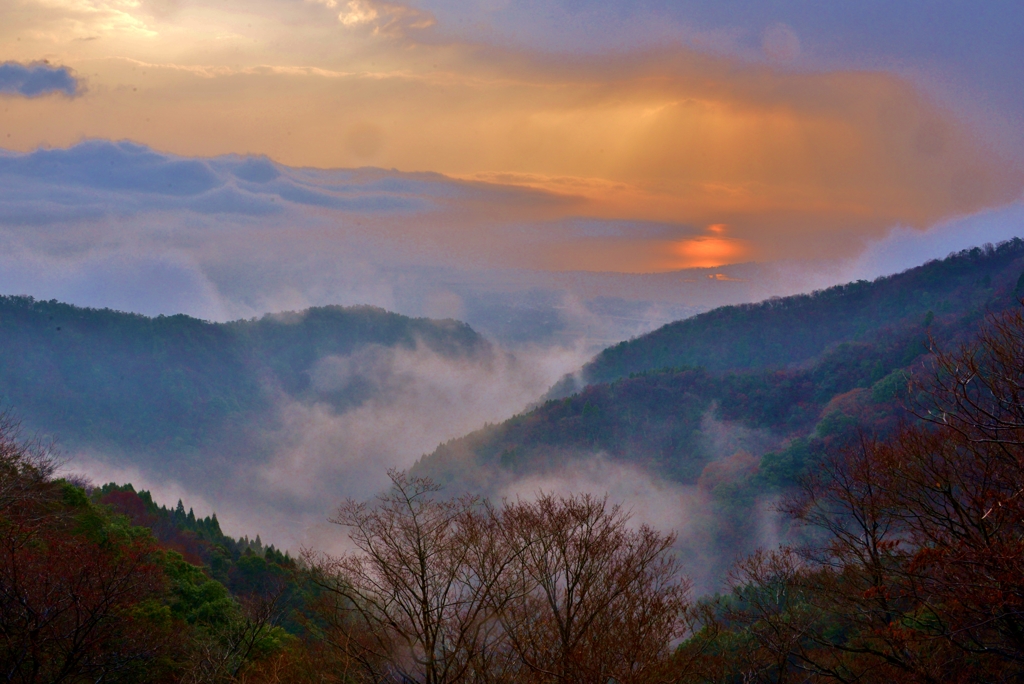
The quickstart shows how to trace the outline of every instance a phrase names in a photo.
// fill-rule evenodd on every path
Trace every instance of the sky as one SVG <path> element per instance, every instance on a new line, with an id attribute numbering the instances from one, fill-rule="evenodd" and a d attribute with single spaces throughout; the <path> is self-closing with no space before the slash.
<path id="1" fill-rule="evenodd" d="M 472 266 L 644 273 L 754 261 L 836 259 L 856 256 L 897 228 L 924 230 L 938 223 L 1016 202 L 1022 187 L 1024 87 L 1016 76 L 1024 66 L 1024 10 L 1016 3 L 857 2 L 839 5 L 804 2 L 531 2 L 523 0 L 388 2 L 350 0 L 6 0 L 0 8 L 0 145 L 13 152 L 70 147 L 87 140 L 129 141 L 178 158 L 261 154 L 279 165 L 323 169 L 366 167 L 442 174 L 447 181 L 485 184 L 501 201 L 452 198 L 426 222 L 443 222 L 417 248 L 420 263 L 445 264 L 433 251 Z M 380 248 L 403 251 L 403 241 L 377 237 Z"/>

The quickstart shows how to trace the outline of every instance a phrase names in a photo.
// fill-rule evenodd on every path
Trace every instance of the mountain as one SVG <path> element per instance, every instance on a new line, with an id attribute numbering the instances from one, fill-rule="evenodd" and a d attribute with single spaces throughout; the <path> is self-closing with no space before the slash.
<path id="1" fill-rule="evenodd" d="M 859 281 L 807 294 L 767 300 L 759 303 L 726 306 L 666 325 L 646 335 L 611 346 L 597 355 L 582 371 L 582 384 L 601 383 L 656 369 L 687 366 L 702 367 L 712 372 L 783 368 L 811 362 L 831 347 L 843 342 L 874 342 L 878 337 L 920 322 L 929 311 L 938 316 L 980 310 L 996 292 L 1015 287 L 1019 270 L 1015 264 L 1024 256 L 1024 242 L 1013 240 L 994 247 L 973 249 L 871 282 Z M 578 387 L 571 380 L 562 383 L 558 391 L 565 393 Z"/>
<path id="2" fill-rule="evenodd" d="M 668 326 L 605 350 L 584 368 L 582 389 L 563 380 L 548 401 L 530 411 L 443 444 L 418 462 L 412 473 L 429 476 L 453 488 L 508 494 L 522 480 L 552 487 L 587 464 L 616 464 L 633 469 L 625 474 L 610 467 L 594 486 L 611 490 L 640 471 L 695 495 L 704 518 L 700 542 L 692 540 L 691 550 L 709 544 L 723 556 L 720 563 L 703 563 L 702 570 L 713 575 L 764 538 L 765 503 L 793 484 L 824 451 L 865 431 L 882 434 L 906 416 L 903 407 L 908 378 L 921 371 L 932 345 L 946 347 L 970 338 L 989 314 L 1016 307 L 1024 290 L 1024 240 L 968 250 L 891 277 L 750 305 L 724 307 Z"/>
<path id="3" fill-rule="evenodd" d="M 339 409 L 365 402 L 374 392 L 376 386 L 357 375 L 328 387 L 315 381 L 314 368 L 325 360 L 381 348 L 414 348 L 419 344 L 439 355 L 455 359 L 491 355 L 491 344 L 466 325 L 455 321 L 410 318 L 372 307 L 322 307 L 225 323 L 212 323 L 182 315 L 155 318 L 109 310 L 90 309 L 20 296 L 0 296 L 0 392 L 5 403 L 30 429 L 58 436 L 66 446 L 103 445 L 138 451 L 185 451 L 198 449 L 231 426 L 259 419 L 279 396 L 327 403 Z"/>
<path id="4" fill-rule="evenodd" d="M 524 471 L 562 455 L 602 452 L 616 458 L 654 465 L 674 479 L 689 481 L 712 456 L 699 435 L 709 416 L 767 432 L 764 439 L 777 442 L 813 428 L 834 398 L 857 389 L 867 389 L 910 367 L 927 352 L 929 340 L 951 340 L 971 329 L 989 312 L 1013 306 L 1024 287 L 1024 241 L 1016 240 L 993 247 L 972 249 L 872 283 L 861 281 L 805 295 L 774 299 L 756 304 L 724 307 L 675 323 L 605 350 L 583 368 L 584 387 L 573 386 L 573 378 L 561 381 L 543 406 L 444 445 L 424 460 L 420 467 L 432 468 L 446 461 L 473 460 Z"/>
<path id="5" fill-rule="evenodd" d="M 147 529 L 162 548 L 179 554 L 189 563 L 203 568 L 210 577 L 225 586 L 235 596 L 243 596 L 264 590 L 273 584 L 275 578 L 285 575 L 297 565 L 289 553 L 278 550 L 272 544 L 265 546 L 258 535 L 252 541 L 247 536 L 236 539 L 224 534 L 221 530 L 216 515 L 198 518 L 190 507 L 186 514 L 183 502 L 179 500 L 176 509 L 158 505 L 147 490 L 138 491 L 130 484 L 120 485 L 109 483 L 88 492 L 92 503 L 105 507 L 109 512 L 125 516 L 131 525 Z M 289 587 L 289 594 L 295 594 L 295 587 Z"/>

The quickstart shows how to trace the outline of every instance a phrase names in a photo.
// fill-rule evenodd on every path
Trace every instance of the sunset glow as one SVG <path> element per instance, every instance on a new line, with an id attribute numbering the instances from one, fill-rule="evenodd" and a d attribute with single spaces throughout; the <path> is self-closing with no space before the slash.
<path id="1" fill-rule="evenodd" d="M 970 130 L 897 75 L 862 71 L 796 72 L 725 56 L 709 56 L 683 44 L 621 55 L 552 58 L 542 50 L 493 45 L 455 36 L 428 8 L 373 0 L 286 3 L 269 0 L 239 8 L 204 3 L 25 0 L 3 12 L 0 47 L 7 58 L 28 62 L 42 58 L 70 67 L 83 86 L 79 95 L 5 99 L 1 140 L 8 149 L 26 151 L 42 145 L 65 147 L 87 138 L 128 139 L 177 155 L 263 154 L 282 164 L 325 168 L 375 166 L 532 187 L 562 200 L 530 211 L 548 221 L 573 216 L 692 225 L 729 226 L 730 241 L 680 238 L 667 250 L 642 238 L 616 264 L 603 245 L 579 243 L 557 258 L 518 248 L 517 264 L 546 268 L 599 268 L 634 272 L 748 259 L 836 257 L 900 224 L 919 227 L 1015 198 L 1022 187 L 1020 170 L 984 147 Z M 792 45 L 783 41 L 771 55 L 793 58 Z"/>
<path id="2" fill-rule="evenodd" d="M 737 241 L 714 237 L 701 237 L 690 240 L 681 241 L 675 244 L 673 251 L 681 260 L 676 268 L 701 267 L 715 267 L 744 260 L 745 255 L 750 252 L 745 245 Z"/>

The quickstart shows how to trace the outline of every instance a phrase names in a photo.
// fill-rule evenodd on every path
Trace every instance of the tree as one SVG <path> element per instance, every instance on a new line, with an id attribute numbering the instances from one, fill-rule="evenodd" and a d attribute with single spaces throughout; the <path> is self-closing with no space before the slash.
<path id="1" fill-rule="evenodd" d="M 623 509 L 588 495 L 565 498 L 542 494 L 536 501 L 508 503 L 499 511 L 473 498 L 440 499 L 433 483 L 392 471 L 392 488 L 370 505 L 347 501 L 332 520 L 348 528 L 355 551 L 339 558 L 307 553 L 313 581 L 320 591 L 317 626 L 347 667 L 356 663 L 364 680 L 376 682 L 572 682 L 619 683 L 674 681 L 672 647 L 686 630 L 688 585 L 670 551 L 674 539 L 643 526 L 633 530 Z"/>
<path id="2" fill-rule="evenodd" d="M 904 424 L 884 441 L 863 436 L 858 443 L 833 453 L 802 481 L 801 492 L 789 500 L 785 508 L 808 531 L 811 542 L 795 549 L 756 556 L 738 567 L 733 595 L 736 609 L 724 614 L 774 658 L 774 670 L 780 678 L 795 669 L 814 677 L 842 681 L 907 681 L 926 682 L 1019 681 L 1024 674 L 1024 317 L 1019 309 L 992 317 L 976 338 L 950 351 L 935 352 L 932 372 L 912 384 L 913 407 L 920 421 Z"/>
<path id="3" fill-rule="evenodd" d="M 670 679 L 671 645 L 684 635 L 689 583 L 681 575 L 676 559 L 669 553 L 675 538 L 644 526 L 631 530 L 628 516 L 620 506 L 609 505 L 606 499 L 586 494 L 564 498 L 542 493 L 535 502 L 518 502 L 508 505 L 501 516 L 505 532 L 514 541 L 509 546 L 520 550 L 515 567 L 522 590 L 500 613 L 512 649 L 525 668 L 521 681 L 556 682 L 656 682 Z"/>
<path id="4" fill-rule="evenodd" d="M 336 629 L 337 647 L 357 661 L 370 681 L 413 681 L 436 684 L 466 680 L 486 657 L 500 628 L 495 615 L 507 597 L 499 595 L 503 576 L 514 555 L 506 549 L 491 509 L 470 497 L 442 501 L 435 496 L 439 488 L 427 480 L 411 479 L 398 471 L 389 471 L 392 487 L 371 505 L 348 500 L 330 521 L 347 527 L 357 551 L 336 559 L 323 554 L 306 554 L 317 587 L 335 597 L 330 621 Z"/>
<path id="5" fill-rule="evenodd" d="M 148 535 L 110 525 L 90 506 L 84 492 L 71 484 L 51 480 L 55 459 L 44 449 L 18 442 L 16 425 L 8 419 L 0 421 L 0 677 L 9 682 L 137 681 L 145 677 L 158 677 L 176 641 L 169 629 L 170 620 L 158 601 L 166 584 L 158 563 L 158 551 Z"/>

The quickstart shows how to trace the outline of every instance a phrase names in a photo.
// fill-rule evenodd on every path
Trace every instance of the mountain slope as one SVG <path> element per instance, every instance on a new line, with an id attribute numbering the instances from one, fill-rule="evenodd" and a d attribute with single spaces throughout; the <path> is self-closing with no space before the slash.
<path id="1" fill-rule="evenodd" d="M 814 432 L 840 396 L 860 393 L 858 409 L 875 413 L 875 421 L 891 418 L 896 413 L 892 402 L 904 373 L 927 352 L 928 334 L 944 339 L 953 338 L 979 317 L 967 321 L 935 319 L 927 328 L 922 322 L 891 333 L 883 343 L 844 343 L 826 353 L 811 368 L 714 373 L 702 368 L 683 367 L 642 373 L 608 383 L 592 384 L 569 397 L 549 401 L 534 410 L 444 444 L 420 461 L 416 470 L 450 484 L 470 479 L 478 486 L 561 467 L 567 463 L 597 455 L 644 467 L 667 479 L 684 484 L 697 484 L 706 465 L 742 450 L 758 458 L 770 450 L 781 448 L 788 440 Z"/>
<path id="2" fill-rule="evenodd" d="M 677 323 L 604 352 L 586 369 L 592 384 L 505 421 L 443 444 L 420 460 L 412 472 L 431 477 L 457 491 L 465 489 L 512 496 L 523 481 L 530 487 L 579 486 L 581 481 L 602 491 L 619 489 L 646 477 L 664 483 L 651 490 L 693 502 L 682 514 L 689 518 L 684 546 L 701 560 L 689 569 L 709 588 L 734 559 L 764 542 L 767 521 L 766 503 L 795 482 L 828 448 L 857 438 L 861 430 L 882 435 L 907 416 L 902 406 L 909 377 L 923 372 L 931 345 L 947 347 L 970 338 L 990 314 L 1017 307 L 1024 287 L 1024 242 L 1016 241 L 995 248 L 970 250 L 896 276 L 745 307 L 729 307 Z"/>
<path id="3" fill-rule="evenodd" d="M 600 353 L 583 371 L 591 383 L 579 391 L 549 401 L 534 410 L 441 446 L 419 466 L 441 474 L 443 463 L 483 462 L 522 472 L 569 455 L 603 453 L 617 459 L 656 465 L 668 477 L 688 482 L 713 455 L 709 453 L 700 423 L 708 416 L 765 432 L 763 443 L 778 442 L 812 430 L 836 396 L 870 387 L 912 367 L 926 353 L 930 337 L 934 342 L 952 341 L 967 334 L 990 312 L 1015 306 L 1024 286 L 1024 241 L 1016 240 L 993 248 L 969 250 L 897 275 L 753 305 L 724 307 L 668 326 Z"/>
<path id="4" fill-rule="evenodd" d="M 106 443 L 129 449 L 149 448 L 194 449 L 230 423 L 243 421 L 267 409 L 280 393 L 298 399 L 309 398 L 342 406 L 358 403 L 372 394 L 373 388 L 350 383 L 323 393 L 313 384 L 311 369 L 325 358 L 348 355 L 370 348 L 413 348 L 420 344 L 442 356 L 461 358 L 492 353 L 489 343 L 464 324 L 449 320 L 413 319 L 372 307 L 324 307 L 222 324 L 206 322 L 183 315 L 153 318 L 108 310 L 85 309 L 52 301 L 37 301 L 29 297 L 0 297 L 0 392 L 4 400 L 30 428 L 59 436 L 65 444 Z"/>
<path id="5" fill-rule="evenodd" d="M 1020 269 L 1014 265 L 1024 256 L 1024 241 L 1017 239 L 989 249 L 976 248 L 872 282 L 858 281 L 809 294 L 772 299 L 756 304 L 728 306 L 666 325 L 641 337 L 607 348 L 584 367 L 582 377 L 585 384 L 607 382 L 635 373 L 669 367 L 698 366 L 711 371 L 738 371 L 762 368 L 783 368 L 806 363 L 839 342 L 871 341 L 888 329 L 921 321 L 930 310 L 936 315 L 978 309 L 997 290 L 1015 286 Z M 564 383 L 559 392 L 575 389 Z"/>

